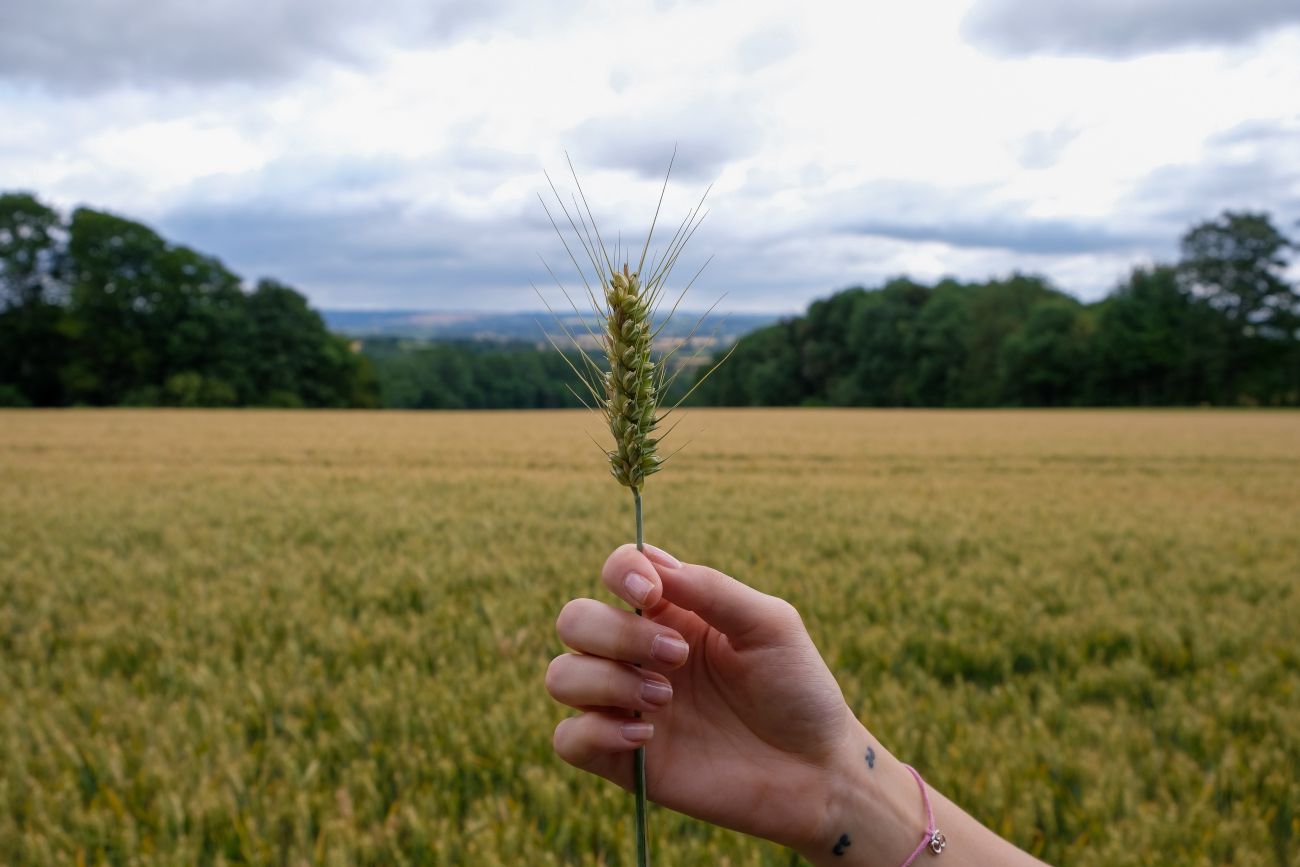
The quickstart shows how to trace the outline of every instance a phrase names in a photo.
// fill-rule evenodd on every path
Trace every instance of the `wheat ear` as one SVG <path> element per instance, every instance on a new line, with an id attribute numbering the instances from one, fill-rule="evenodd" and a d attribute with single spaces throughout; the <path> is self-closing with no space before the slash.
<path id="1" fill-rule="evenodd" d="M 622 273 L 612 273 L 606 292 L 606 351 L 609 368 L 605 376 L 605 412 L 615 444 L 614 449 L 608 452 L 611 473 L 619 483 L 639 494 L 647 477 L 660 469 L 661 461 L 657 453 L 657 440 L 652 436 L 657 426 L 658 399 L 655 361 L 651 359 L 651 329 L 650 314 L 639 277 L 625 262 Z"/>
<path id="2" fill-rule="evenodd" d="M 668 280 L 684 248 L 704 218 L 703 206 L 708 190 L 680 224 L 665 248 L 651 257 L 650 250 L 675 156 L 674 152 L 635 271 L 622 257 L 621 242 L 610 255 L 570 160 L 569 167 L 578 195 L 571 198 L 572 210 L 547 176 L 558 209 L 584 255 L 579 257 L 544 198 L 538 197 L 580 278 L 596 315 L 605 325 L 599 333 L 594 332 L 549 264 L 545 267 L 593 342 L 604 350 L 606 363 L 603 367 L 585 349 L 539 291 L 535 290 L 578 355 L 575 361 L 561 353 L 582 384 L 586 396 L 574 392 L 585 405 L 599 412 L 607 423 L 615 445 L 605 451 L 611 475 L 634 494 L 637 549 L 644 550 L 643 489 L 647 478 L 661 469 L 666 461 L 657 453 L 661 438 L 654 436 L 659 425 L 681 402 L 661 413 L 660 399 L 667 389 L 664 360 L 654 361 L 652 345 L 656 334 L 662 330 L 703 268 L 695 274 L 673 303 L 667 317 L 655 328 L 653 323 Z M 645 748 L 637 748 L 634 758 L 635 826 L 638 867 L 647 867 Z M 651 260 L 648 273 L 644 273 L 648 256 Z"/>

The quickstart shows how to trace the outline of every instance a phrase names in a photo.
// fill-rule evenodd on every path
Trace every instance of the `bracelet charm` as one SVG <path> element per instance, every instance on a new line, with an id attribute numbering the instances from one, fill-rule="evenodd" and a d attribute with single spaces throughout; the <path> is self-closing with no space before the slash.
<path id="1" fill-rule="evenodd" d="M 928 848 L 932 855 L 938 855 L 943 852 L 947 844 L 946 837 L 936 826 L 933 810 L 925 783 L 919 773 L 911 765 L 903 764 L 915 779 L 920 789 L 928 820 L 926 829 L 923 834 L 922 840 L 900 867 L 910 867 L 922 853 Z"/>

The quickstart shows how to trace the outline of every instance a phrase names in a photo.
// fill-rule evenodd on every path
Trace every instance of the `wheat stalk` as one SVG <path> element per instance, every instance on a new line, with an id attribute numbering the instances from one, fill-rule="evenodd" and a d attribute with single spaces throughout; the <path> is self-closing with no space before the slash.
<path id="1" fill-rule="evenodd" d="M 577 362 L 569 359 L 549 333 L 546 337 L 568 363 L 587 394 L 573 393 L 584 405 L 602 415 L 613 438 L 613 448 L 601 447 L 614 479 L 631 490 L 634 500 L 637 548 L 645 548 L 642 493 L 647 478 L 661 470 L 667 459 L 659 454 L 658 428 L 730 354 L 722 358 L 670 408 L 661 411 L 661 401 L 685 365 L 669 377 L 667 360 L 694 335 L 712 307 L 695 323 L 685 342 L 655 361 L 653 340 L 666 326 L 689 290 L 708 264 L 707 260 L 676 297 L 666 317 L 656 327 L 654 323 L 667 292 L 667 283 L 685 246 L 706 216 L 703 206 L 710 189 L 686 215 L 661 253 L 649 254 L 676 154 L 674 150 L 635 271 L 623 257 L 621 241 L 610 252 L 599 230 L 571 160 L 567 162 L 577 193 L 567 204 L 548 174 L 548 181 L 557 207 L 583 254 L 580 258 L 545 199 L 538 197 L 581 280 L 594 313 L 605 327 L 594 332 L 553 270 L 542 262 L 594 343 L 605 351 L 605 366 L 588 353 L 538 289 L 534 289 L 577 354 Z M 638 867 L 648 867 L 644 748 L 637 748 L 634 759 L 634 789 L 636 797 L 636 842 Z"/>

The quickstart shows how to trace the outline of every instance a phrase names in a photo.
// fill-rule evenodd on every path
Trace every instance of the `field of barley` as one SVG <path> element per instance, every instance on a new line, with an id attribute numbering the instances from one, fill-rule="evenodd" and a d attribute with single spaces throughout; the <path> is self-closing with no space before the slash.
<path id="1" fill-rule="evenodd" d="M 552 623 L 564 600 L 602 595 L 597 572 L 609 550 L 632 536 L 631 497 L 611 480 L 585 431 L 598 432 L 594 417 L 574 412 L 378 413 L 152 411 L 0 412 L 0 862 L 15 865 L 311 864 L 622 865 L 631 862 L 631 797 L 554 759 L 549 733 L 565 712 L 546 697 L 541 676 L 560 648 Z M 646 491 L 647 539 L 685 559 L 709 563 L 795 603 L 860 717 L 894 753 L 1000 833 L 1049 861 L 1073 865 L 1300 865 L 1300 414 L 1255 412 L 894 412 L 795 410 L 691 412 L 673 437 L 688 445 Z M 658 809 L 651 811 L 652 846 L 659 865 L 791 865 L 789 852 Z"/>

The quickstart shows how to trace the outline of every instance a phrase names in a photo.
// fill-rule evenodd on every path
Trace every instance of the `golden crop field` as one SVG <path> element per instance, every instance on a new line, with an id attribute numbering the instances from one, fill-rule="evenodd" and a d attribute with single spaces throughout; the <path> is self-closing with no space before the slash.
<path id="1" fill-rule="evenodd" d="M 67 411 L 0 413 L 0 861 L 11 865 L 334 864 L 611 865 L 630 862 L 632 797 L 561 763 L 550 751 L 551 728 L 566 713 L 544 694 L 543 670 L 561 649 L 552 625 L 562 602 L 578 594 L 603 597 L 597 573 L 609 550 L 632 536 L 631 496 L 612 482 L 588 436 L 595 418 L 570 412 L 402 413 Z M 1255 412 L 692 411 L 674 436 L 690 443 L 646 491 L 647 539 L 686 559 L 709 563 L 795 603 L 860 717 L 892 751 L 998 832 L 1054 863 L 1300 865 L 1300 414 Z M 653 853 L 658 865 L 791 865 L 786 851 L 655 808 L 650 815 Z"/>

